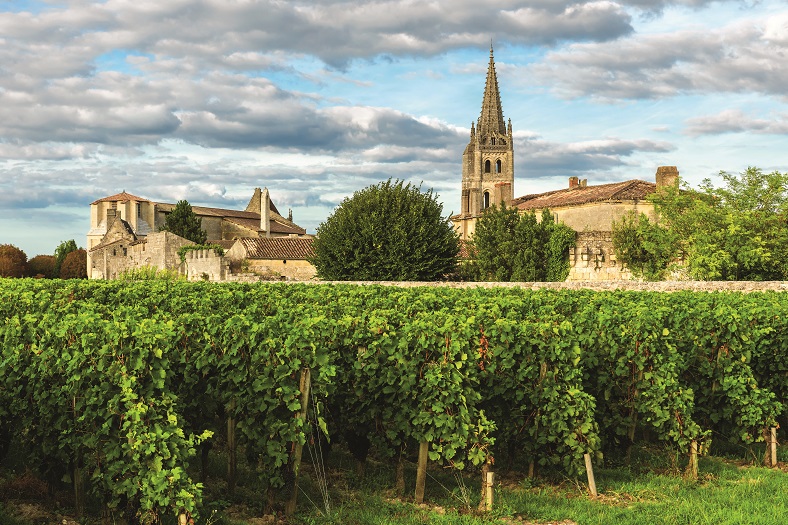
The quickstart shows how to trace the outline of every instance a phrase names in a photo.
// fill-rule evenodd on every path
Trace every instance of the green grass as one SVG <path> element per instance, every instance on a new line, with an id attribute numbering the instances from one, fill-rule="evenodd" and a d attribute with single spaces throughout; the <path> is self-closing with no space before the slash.
<path id="1" fill-rule="evenodd" d="M 346 451 L 334 449 L 327 459 L 331 511 L 325 512 L 312 465 L 307 461 L 302 465 L 297 514 L 286 521 L 277 521 L 291 525 L 521 525 L 533 523 L 574 523 L 580 525 L 660 525 L 664 524 L 713 525 L 782 525 L 788 522 L 788 471 L 745 465 L 744 458 L 753 456 L 699 458 L 700 479 L 693 482 L 682 477 L 684 457 L 662 449 L 634 449 L 630 467 L 613 462 L 615 467 L 594 469 L 600 498 L 590 499 L 583 479 L 566 479 L 558 475 L 529 479 L 517 472 L 504 473 L 502 466 L 496 482 L 494 511 L 480 514 L 476 509 L 479 501 L 479 473 L 458 473 L 431 464 L 425 495 L 426 505 L 418 506 L 412 502 L 416 468 L 411 463 L 406 470 L 407 493 L 402 497 L 395 494 L 394 466 L 390 462 L 369 460 L 363 480 L 356 477 L 353 460 Z M 218 453 L 211 456 L 202 517 L 196 525 L 259 525 L 264 506 L 265 493 L 254 472 L 242 461 L 239 465 L 239 485 L 234 495 L 228 495 L 222 478 L 226 468 L 225 457 Z M 12 513 L 14 503 L 4 501 L 4 496 L 28 502 L 35 501 L 44 508 L 48 504 L 38 496 L 41 489 L 28 475 L 5 477 L 0 495 L 0 525 L 33 525 L 31 521 Z M 278 494 L 277 507 L 283 503 L 284 494 Z M 97 514 L 85 524 L 99 523 Z M 49 508 L 52 515 L 66 510 Z M 780 460 L 786 459 L 782 448 Z"/>

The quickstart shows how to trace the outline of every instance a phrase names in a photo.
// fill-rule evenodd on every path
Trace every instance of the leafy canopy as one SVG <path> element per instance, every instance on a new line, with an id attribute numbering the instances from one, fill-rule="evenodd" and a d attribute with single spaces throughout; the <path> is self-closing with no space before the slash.
<path id="1" fill-rule="evenodd" d="M 64 262 L 67 255 L 79 249 L 74 239 L 66 241 L 62 241 L 56 248 L 54 254 L 55 260 L 54 277 L 60 277 L 61 267 Z"/>
<path id="2" fill-rule="evenodd" d="M 788 245 L 788 175 L 776 171 L 767 174 L 754 166 L 739 174 L 719 173 L 725 185 L 716 189 L 708 178 L 695 191 L 685 186 L 681 189 L 667 188 L 649 197 L 655 205 L 656 225 L 646 218 L 619 225 L 619 244 L 614 234 L 614 249 L 623 262 L 631 266 L 643 265 L 656 275 L 662 275 L 673 264 L 695 280 L 788 280 L 788 260 L 783 256 Z M 623 245 L 620 239 L 629 239 Z"/>
<path id="3" fill-rule="evenodd" d="M 389 179 L 356 192 L 350 197 L 345 199 L 317 230 L 317 236 L 313 245 L 314 255 L 310 261 L 315 265 L 319 277 L 329 280 L 368 280 L 429 281 L 441 279 L 455 270 L 460 241 L 448 218 L 442 216 L 443 209 L 432 190 L 422 192 L 421 187 Z"/>
<path id="4" fill-rule="evenodd" d="M 201 228 L 201 220 L 194 212 L 188 201 L 184 200 L 179 200 L 172 211 L 165 217 L 165 222 L 159 229 L 159 231 L 167 231 L 179 236 L 185 238 L 198 244 L 204 244 L 207 240 L 207 232 Z"/>
<path id="5" fill-rule="evenodd" d="M 632 272 L 634 276 L 649 281 L 657 281 L 665 278 L 669 265 L 676 256 L 679 247 L 678 240 L 675 233 L 659 224 L 651 222 L 645 214 L 630 210 L 620 220 L 612 222 L 612 242 L 618 259 L 625 264 Z"/>
<path id="6" fill-rule="evenodd" d="M 52 255 L 38 255 L 28 260 L 28 276 L 32 277 L 49 278 L 53 278 L 55 269 L 55 257 Z"/>
<path id="7" fill-rule="evenodd" d="M 80 249 L 70 252 L 66 257 L 61 267 L 60 274 L 61 279 L 87 279 L 87 254 L 86 250 L 80 248 Z"/>
<path id="8" fill-rule="evenodd" d="M 475 232 L 470 244 L 471 262 L 467 265 L 466 272 L 471 279 L 485 281 L 565 281 L 569 271 L 568 249 L 575 244 L 575 231 L 562 223 L 556 223 L 551 212 L 544 209 L 540 221 L 533 211 L 520 215 L 517 209 L 502 205 L 489 207 L 477 222 Z"/>
<path id="9" fill-rule="evenodd" d="M 0 247 L 0 277 L 14 277 L 19 278 L 26 276 L 27 266 L 27 256 L 22 250 L 15 246 L 10 244 L 2 244 Z"/>

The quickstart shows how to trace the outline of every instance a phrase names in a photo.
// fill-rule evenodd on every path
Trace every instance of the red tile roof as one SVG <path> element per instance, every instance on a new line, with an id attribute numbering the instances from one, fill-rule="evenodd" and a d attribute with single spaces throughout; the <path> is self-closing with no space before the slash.
<path id="1" fill-rule="evenodd" d="M 271 233 L 282 234 L 294 234 L 303 235 L 307 232 L 305 229 L 292 225 L 277 222 L 274 218 L 271 218 L 270 225 Z M 251 218 L 245 218 L 225 217 L 225 220 L 232 223 L 256 232 L 261 232 L 260 223 L 260 218 L 258 214 L 252 214 L 255 216 Z"/>
<path id="2" fill-rule="evenodd" d="M 123 191 L 123 192 L 110 196 L 99 199 L 90 204 L 97 204 L 101 202 L 111 202 L 115 201 L 122 202 L 134 201 L 143 202 L 150 202 L 149 200 L 144 198 L 133 195 Z"/>
<path id="3" fill-rule="evenodd" d="M 305 260 L 313 254 L 312 249 L 313 238 L 281 237 L 274 237 L 270 238 L 245 238 L 239 239 L 246 251 L 249 258 L 258 259 L 296 259 Z"/>
<path id="4" fill-rule="evenodd" d="M 596 202 L 631 200 L 642 200 L 656 191 L 656 184 L 635 179 L 629 181 L 583 187 L 579 186 L 537 194 L 523 196 L 513 200 L 511 204 L 521 210 L 556 208 L 581 205 Z"/>

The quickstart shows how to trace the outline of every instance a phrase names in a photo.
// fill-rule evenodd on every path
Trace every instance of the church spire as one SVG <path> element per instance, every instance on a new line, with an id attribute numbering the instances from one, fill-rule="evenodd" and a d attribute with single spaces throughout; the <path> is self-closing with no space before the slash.
<path id="1" fill-rule="evenodd" d="M 496 133 L 506 135 L 507 131 L 504 121 L 499 91 L 494 60 L 492 43 L 491 41 L 490 52 L 490 56 L 480 118 L 477 131 L 480 136 L 485 136 L 489 134 Z"/>

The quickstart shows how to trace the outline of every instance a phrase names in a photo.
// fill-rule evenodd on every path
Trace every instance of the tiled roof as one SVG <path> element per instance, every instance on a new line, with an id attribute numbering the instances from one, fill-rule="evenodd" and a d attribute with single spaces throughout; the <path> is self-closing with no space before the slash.
<path id="1" fill-rule="evenodd" d="M 282 237 L 278 238 L 245 238 L 239 239 L 246 251 L 249 258 L 258 259 L 299 259 L 304 260 L 313 254 L 312 249 L 313 238 Z"/>
<path id="2" fill-rule="evenodd" d="M 195 214 L 199 216 L 221 217 L 230 218 L 228 217 L 241 218 L 257 218 L 259 223 L 259 214 L 254 212 L 250 212 L 217 208 L 213 208 L 197 206 L 192 206 L 192 209 Z M 171 212 L 176 206 L 176 204 L 166 203 L 155 203 L 158 209 L 163 212 Z"/>
<path id="3" fill-rule="evenodd" d="M 282 234 L 295 234 L 304 235 L 306 230 L 297 226 L 278 222 L 273 218 L 270 219 L 270 225 L 271 233 Z M 238 225 L 253 231 L 258 232 L 263 231 L 260 227 L 260 218 L 258 214 L 253 214 L 254 218 L 246 218 L 224 217 L 227 221 Z"/>
<path id="4" fill-rule="evenodd" d="M 632 200 L 642 200 L 656 191 L 656 184 L 635 179 L 623 182 L 582 187 L 578 186 L 539 194 L 527 195 L 514 199 L 511 204 L 521 210 L 556 208 L 581 205 L 596 202 Z"/>
<path id="5" fill-rule="evenodd" d="M 235 244 L 236 240 L 212 240 L 210 239 L 206 241 L 206 244 L 209 244 L 221 246 L 224 250 L 228 250 Z"/>
<path id="6" fill-rule="evenodd" d="M 124 202 L 132 201 L 145 202 L 151 202 L 147 199 L 133 195 L 123 191 L 123 192 L 110 196 L 99 199 L 90 204 L 97 204 L 101 202 L 111 202 L 115 201 Z"/>

